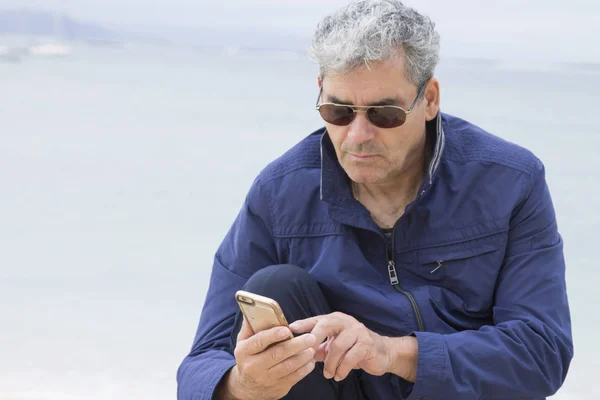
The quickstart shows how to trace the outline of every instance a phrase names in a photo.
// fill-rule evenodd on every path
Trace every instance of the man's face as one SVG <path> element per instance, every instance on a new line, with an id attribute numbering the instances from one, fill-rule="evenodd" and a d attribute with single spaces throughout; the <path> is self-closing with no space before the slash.
<path id="1" fill-rule="evenodd" d="M 326 122 L 326 127 L 336 152 L 338 160 L 351 179 L 359 183 L 383 184 L 392 181 L 416 163 L 422 161 L 425 138 L 427 112 L 423 100 L 419 100 L 400 127 L 385 129 L 376 127 L 367 118 L 365 112 L 358 112 L 352 123 L 347 126 L 337 126 Z M 371 64 L 370 69 L 364 68 L 341 74 L 327 74 L 321 83 L 323 87 L 322 102 L 327 102 L 360 106 L 379 104 L 384 100 L 389 99 L 385 104 L 396 105 L 408 110 L 416 97 L 418 89 L 404 76 L 404 62 L 400 56 L 393 61 Z"/>

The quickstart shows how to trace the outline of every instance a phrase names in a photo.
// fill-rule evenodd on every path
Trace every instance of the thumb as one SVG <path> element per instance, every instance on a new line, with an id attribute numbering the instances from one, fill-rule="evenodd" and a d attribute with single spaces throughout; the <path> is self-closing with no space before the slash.
<path id="1" fill-rule="evenodd" d="M 316 362 L 323 362 L 327 356 L 329 352 L 329 348 L 334 340 L 336 336 L 329 336 L 326 341 L 322 342 L 317 348 L 314 358 Z"/>
<path id="2" fill-rule="evenodd" d="M 327 355 L 328 342 L 324 342 L 319 345 L 316 351 L 314 356 L 314 360 L 317 362 L 323 362 L 325 359 Z"/>
<path id="3" fill-rule="evenodd" d="M 241 340 L 245 340 L 249 338 L 254 335 L 254 333 L 250 327 L 247 321 L 245 316 L 243 316 L 243 320 L 241 328 L 239 332 L 238 333 L 237 339 L 238 343 Z"/>

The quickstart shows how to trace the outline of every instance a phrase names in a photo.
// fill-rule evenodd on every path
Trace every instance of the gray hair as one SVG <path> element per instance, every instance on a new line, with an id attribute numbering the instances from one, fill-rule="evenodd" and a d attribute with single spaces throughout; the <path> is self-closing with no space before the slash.
<path id="1" fill-rule="evenodd" d="M 431 19 L 406 6 L 398 0 L 360 0 L 352 3 L 327 16 L 317 25 L 309 55 L 319 64 L 322 79 L 327 72 L 347 72 L 365 66 L 369 69 L 369 63 L 391 60 L 394 56 L 400 54 L 404 55 L 406 77 L 418 87 L 433 75 L 439 60 L 439 47 L 440 38 Z"/>

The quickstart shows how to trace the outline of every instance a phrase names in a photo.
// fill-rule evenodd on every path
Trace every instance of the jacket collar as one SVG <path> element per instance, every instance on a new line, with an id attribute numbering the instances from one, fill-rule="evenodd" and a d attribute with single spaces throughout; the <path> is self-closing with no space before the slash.
<path id="1" fill-rule="evenodd" d="M 326 130 L 325 129 L 321 139 L 321 173 L 320 196 L 322 200 L 337 208 L 353 208 L 357 210 L 362 206 L 353 199 L 348 176 L 340 164 L 337 158 L 334 147 Z M 442 125 L 442 114 L 440 113 L 432 120 L 427 122 L 426 129 L 427 134 L 430 138 L 430 142 L 433 150 L 426 176 L 424 178 L 417 199 L 426 194 L 433 184 L 438 171 L 445 145 L 445 137 Z M 372 221 L 367 224 L 371 225 Z"/>

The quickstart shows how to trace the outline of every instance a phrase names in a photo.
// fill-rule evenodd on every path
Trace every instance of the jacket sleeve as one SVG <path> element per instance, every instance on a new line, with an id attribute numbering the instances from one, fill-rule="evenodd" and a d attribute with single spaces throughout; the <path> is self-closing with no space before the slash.
<path id="1" fill-rule="evenodd" d="M 177 400 L 190 400 L 211 399 L 216 386 L 228 370 L 235 365 L 235 359 L 230 350 L 230 337 L 234 323 L 235 314 L 238 308 L 234 298 L 235 292 L 241 288 L 252 274 L 261 268 L 276 263 L 277 256 L 274 243 L 270 232 L 269 205 L 260 183 L 257 179 L 250 189 L 242 208 L 215 255 L 209 286 L 192 348 L 189 354 L 182 362 L 177 372 Z"/>
<path id="2" fill-rule="evenodd" d="M 545 178 L 544 168 L 539 159 L 526 187 L 525 200 L 513 212 L 510 224 L 505 259 L 497 280 L 492 324 L 475 331 L 465 331 L 446 335 L 424 332 L 415 332 L 419 346 L 417 378 L 409 399 L 431 399 L 446 398 L 477 399 L 482 398 L 493 399 L 542 398 L 553 395 L 563 384 L 573 356 L 571 322 L 565 280 L 565 265 L 562 239 L 558 232 L 554 209 Z"/>

